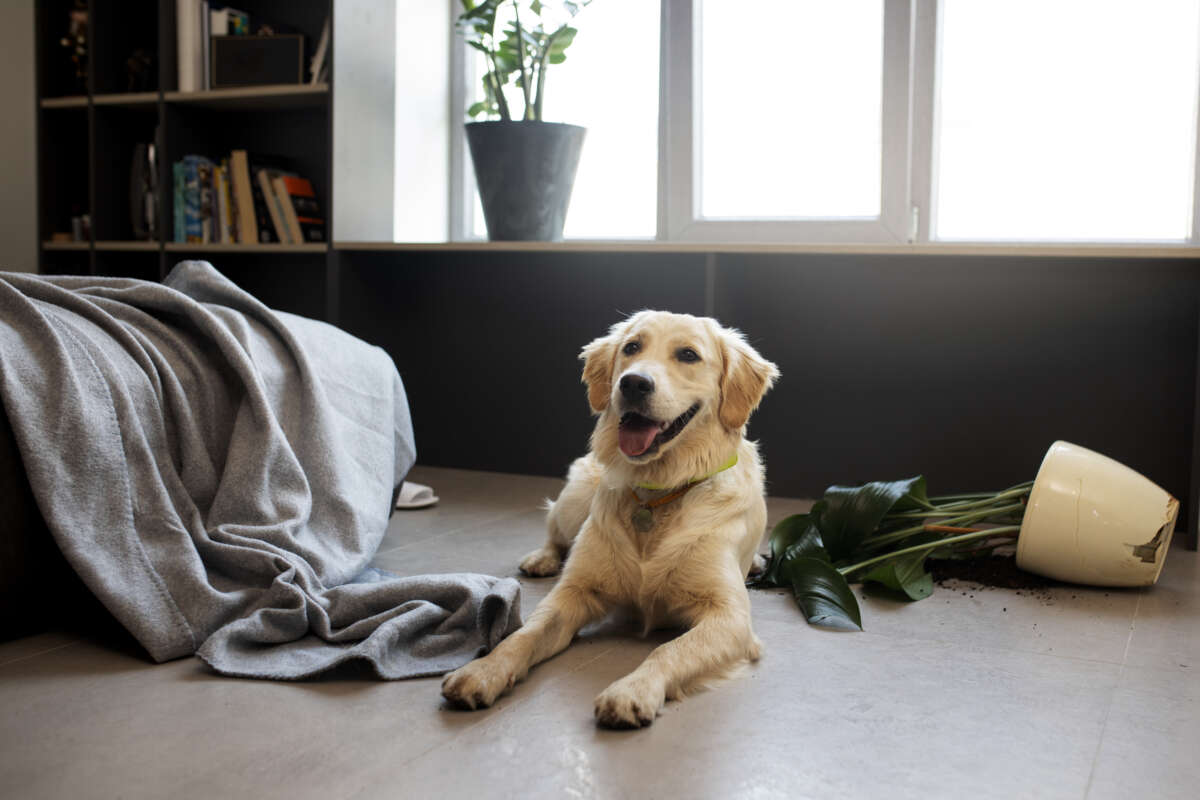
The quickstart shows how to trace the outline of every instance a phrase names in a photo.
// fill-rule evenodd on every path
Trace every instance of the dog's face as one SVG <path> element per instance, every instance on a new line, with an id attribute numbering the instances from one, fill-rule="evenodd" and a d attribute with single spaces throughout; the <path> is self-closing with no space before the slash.
<path id="1" fill-rule="evenodd" d="M 761 358 L 736 331 L 725 329 L 711 319 L 664 312 L 644 311 L 613 327 L 608 335 L 589 344 L 580 356 L 585 359 L 584 377 L 592 410 L 602 415 L 594 443 L 598 451 L 616 450 L 630 464 L 644 464 L 659 460 L 676 448 L 739 437 L 746 421 L 779 372 L 774 365 Z"/>

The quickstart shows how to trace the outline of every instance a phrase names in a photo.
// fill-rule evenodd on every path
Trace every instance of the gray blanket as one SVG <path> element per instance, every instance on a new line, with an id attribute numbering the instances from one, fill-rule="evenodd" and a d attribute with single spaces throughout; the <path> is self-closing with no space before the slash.
<path id="1" fill-rule="evenodd" d="M 302 679 L 349 660 L 364 659 L 385 679 L 441 674 L 488 650 L 519 625 L 519 586 L 514 579 L 465 574 L 399 578 L 368 567 L 387 528 L 395 491 L 416 458 L 404 387 L 388 355 L 328 325 L 268 309 L 203 262 L 183 262 L 160 284 L 118 278 L 52 277 L 0 273 L 0 394 L 39 507 L 62 553 L 87 586 L 158 662 L 195 653 L 221 674 Z"/>

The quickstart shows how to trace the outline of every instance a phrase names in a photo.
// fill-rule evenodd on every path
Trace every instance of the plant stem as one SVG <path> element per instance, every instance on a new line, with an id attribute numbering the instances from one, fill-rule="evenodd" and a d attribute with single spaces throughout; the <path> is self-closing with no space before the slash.
<path id="1" fill-rule="evenodd" d="M 891 559 L 924 551 L 931 551 L 944 546 L 975 540 L 1001 536 L 1009 536 L 1020 531 L 1020 525 L 1014 525 L 989 529 L 951 537 L 934 542 L 930 542 L 879 555 L 845 567 L 839 567 L 838 572 L 845 576 L 872 565 Z"/>
<path id="2" fill-rule="evenodd" d="M 489 55 L 492 65 L 492 69 L 486 74 L 492 86 L 501 118 L 504 121 L 511 121 L 511 116 L 496 69 L 494 58 Z"/>
<path id="3" fill-rule="evenodd" d="M 564 25 L 550 35 L 542 51 L 538 64 L 535 99 L 534 104 L 534 116 L 536 120 L 542 121 L 543 117 L 544 87 L 546 70 L 550 51 L 557 37 L 566 26 Z"/>
<path id="4" fill-rule="evenodd" d="M 916 519 L 934 516 L 952 516 L 984 506 L 1028 494 L 1028 488 L 1021 486 L 993 495 L 989 495 L 982 499 L 971 501 L 962 501 L 933 507 L 931 511 L 917 511 L 901 512 L 887 515 L 886 519 Z"/>
<path id="5" fill-rule="evenodd" d="M 953 524 L 974 522 L 1020 509 L 1024 507 L 1021 503 L 991 508 L 987 508 L 948 518 L 940 521 L 941 524 Z M 908 537 L 925 531 L 927 527 L 923 524 L 867 538 L 862 544 L 862 547 L 873 549 Z"/>
<path id="6" fill-rule="evenodd" d="M 516 30 L 519 76 L 524 97 L 525 108 L 524 119 L 529 120 L 533 118 L 533 106 L 531 100 L 530 78 L 526 71 L 524 38 L 519 16 L 519 0 L 514 0 L 513 4 Z"/>
<path id="7" fill-rule="evenodd" d="M 1033 485 L 1034 481 L 1028 481 L 1023 483 L 1010 487 L 998 493 L 994 492 L 985 492 L 938 496 L 930 498 L 931 502 L 938 506 L 953 505 L 960 502 L 993 498 L 1000 494 L 1019 489 L 1031 489 Z"/>

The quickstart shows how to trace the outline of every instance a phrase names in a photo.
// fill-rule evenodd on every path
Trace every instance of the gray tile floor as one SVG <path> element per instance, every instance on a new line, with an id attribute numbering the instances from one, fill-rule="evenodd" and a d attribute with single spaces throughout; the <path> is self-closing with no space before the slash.
<path id="1" fill-rule="evenodd" d="M 741 677 L 668 707 L 651 728 L 633 732 L 598 731 L 592 720 L 592 697 L 634 667 L 665 635 L 640 639 L 618 625 L 601 625 L 545 665 L 490 710 L 472 713 L 444 708 L 435 678 L 385 684 L 352 673 L 310 683 L 276 683 L 220 678 L 192 658 L 155 666 L 119 638 L 49 633 L 0 645 L 0 797 L 587 798 L 957 797 L 986 798 L 1195 798 L 1200 772 L 1200 558 L 1177 545 L 1156 588 L 1130 591 L 1060 588 L 1034 595 L 999 589 L 938 588 L 932 598 L 910 605 L 869 597 L 864 602 L 865 633 L 833 633 L 807 627 L 784 592 L 753 592 L 755 628 L 766 648 L 765 658 Z M 473 570 L 515 576 L 518 558 L 542 540 L 540 500 L 562 486 L 558 480 L 418 467 L 412 479 L 434 486 L 442 500 L 435 508 L 396 514 L 376 563 L 401 573 Z M 545 595 L 553 581 L 522 579 L 525 613 Z M 772 498 L 771 523 L 808 506 L 804 501 Z"/>

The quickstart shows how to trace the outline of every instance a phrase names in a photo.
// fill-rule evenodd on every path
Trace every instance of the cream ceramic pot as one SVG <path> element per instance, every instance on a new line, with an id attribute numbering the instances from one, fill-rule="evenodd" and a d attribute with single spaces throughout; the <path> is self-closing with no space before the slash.
<path id="1" fill-rule="evenodd" d="M 1178 500 L 1144 476 L 1108 457 L 1062 440 L 1052 444 L 1042 463 L 1029 498 L 1018 541 L 1016 559 L 1018 568 L 1058 580 L 1097 586 L 1150 586 L 1157 580 L 1167 554 L 1178 511 Z"/>

